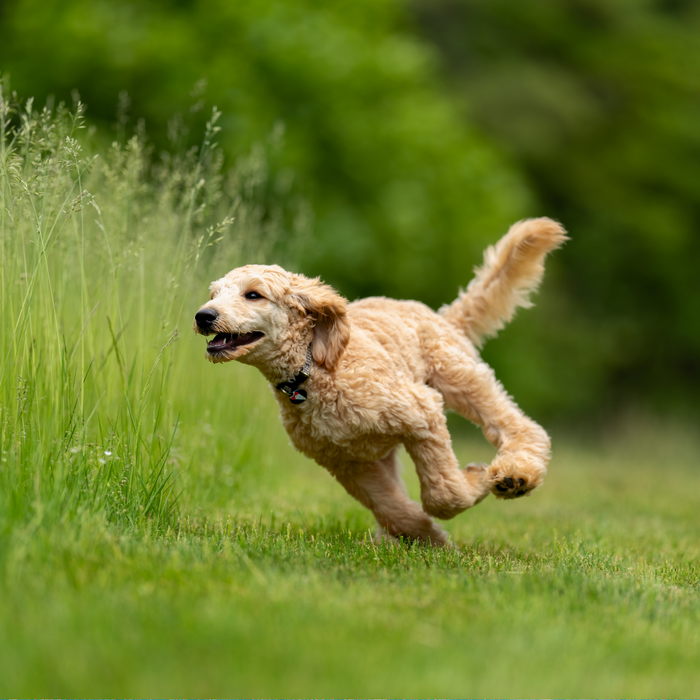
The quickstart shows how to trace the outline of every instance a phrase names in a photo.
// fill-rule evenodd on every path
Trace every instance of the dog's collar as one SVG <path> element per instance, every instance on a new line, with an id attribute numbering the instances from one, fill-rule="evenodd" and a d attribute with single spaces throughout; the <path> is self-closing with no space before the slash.
<path id="1" fill-rule="evenodd" d="M 277 384 L 276 389 L 288 396 L 291 403 L 296 404 L 303 403 L 307 398 L 307 394 L 305 390 L 299 388 L 310 376 L 310 371 L 312 360 L 311 345 L 308 345 L 305 362 L 302 368 L 291 380 Z"/>

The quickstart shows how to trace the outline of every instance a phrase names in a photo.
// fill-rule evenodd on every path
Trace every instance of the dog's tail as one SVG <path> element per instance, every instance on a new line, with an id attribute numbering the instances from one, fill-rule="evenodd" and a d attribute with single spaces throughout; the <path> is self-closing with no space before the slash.
<path id="1" fill-rule="evenodd" d="M 513 317 L 518 307 L 532 307 L 529 297 L 538 287 L 544 272 L 544 258 L 550 252 L 560 247 L 567 239 L 564 229 L 556 222 L 548 218 L 538 218 L 521 221 L 513 225 L 508 232 L 495 246 L 491 246 L 485 251 L 483 267 L 475 269 L 475 276 L 466 290 L 451 304 L 440 308 L 441 315 L 462 330 L 477 347 L 481 347 L 486 338 L 495 336 Z"/>

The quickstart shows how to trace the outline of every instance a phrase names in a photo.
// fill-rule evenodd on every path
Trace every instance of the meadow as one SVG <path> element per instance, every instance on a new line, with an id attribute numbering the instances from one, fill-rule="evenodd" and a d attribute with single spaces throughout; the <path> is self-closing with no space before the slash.
<path id="1" fill-rule="evenodd" d="M 452 550 L 372 543 L 373 519 L 320 468 L 292 450 L 278 421 L 271 391 L 252 367 L 211 365 L 204 360 L 204 341 L 190 332 L 192 313 L 207 296 L 208 281 L 246 260 L 263 260 L 285 231 L 303 237 L 305 208 L 278 210 L 268 204 L 283 185 L 270 180 L 263 147 L 257 147 L 225 173 L 216 143 L 218 112 L 213 112 L 200 148 L 178 155 L 150 154 L 145 136 L 89 149 L 80 107 L 39 112 L 4 101 L 0 118 L 1 370 L 0 392 L 0 696 L 497 697 L 695 697 L 700 687 L 700 542 L 698 535 L 700 442 L 690 429 L 661 421 L 625 420 L 594 438 L 554 433 L 554 457 L 545 487 L 528 498 L 506 503 L 490 499 L 446 525 L 458 547 Z M 476 431 L 454 418 L 455 445 L 461 461 L 487 460 L 493 451 Z M 405 460 L 410 490 L 418 492 L 410 463 Z"/>

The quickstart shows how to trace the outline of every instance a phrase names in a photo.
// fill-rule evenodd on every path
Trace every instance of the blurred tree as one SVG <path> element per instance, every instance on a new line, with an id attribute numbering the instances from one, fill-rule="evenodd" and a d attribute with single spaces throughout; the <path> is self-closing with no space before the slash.
<path id="1" fill-rule="evenodd" d="M 477 124 L 520 164 L 547 212 L 567 223 L 574 239 L 561 256 L 568 295 L 566 323 L 552 327 L 549 346 L 569 353 L 570 363 L 587 380 L 568 383 L 580 404 L 593 408 L 593 400 L 607 399 L 611 404 L 644 398 L 658 409 L 682 398 L 692 404 L 700 389 L 700 286 L 696 275 L 700 256 L 700 92 L 700 4 L 691 0 L 536 0 L 522 4 L 504 0 L 419 0 L 413 4 L 418 25 L 442 52 L 444 63 L 460 96 L 466 121 Z"/>
<path id="2" fill-rule="evenodd" d="M 280 120 L 286 126 L 286 142 L 276 181 L 279 192 L 290 189 L 295 172 L 315 211 L 317 237 L 302 260 L 306 272 L 322 275 L 351 296 L 382 293 L 419 298 L 436 306 L 455 297 L 459 285 L 466 283 L 483 247 L 525 212 L 529 196 L 519 176 L 484 138 L 464 124 L 458 111 L 435 77 L 438 64 L 432 49 L 408 30 L 402 4 L 393 0 L 359 0 L 318 3 L 308 0 L 254 0 L 243 3 L 224 0 L 94 2 L 90 0 L 12 0 L 5 6 L 0 33 L 0 69 L 10 73 L 12 88 L 26 95 L 67 97 L 77 87 L 93 118 L 112 126 L 117 93 L 124 91 L 116 123 L 123 130 L 130 112 L 146 118 L 148 134 L 160 145 L 165 141 L 167 124 L 171 140 L 185 137 L 189 116 L 173 119 L 191 94 L 195 125 L 216 104 L 223 112 L 221 138 L 229 154 L 242 152 L 252 141 L 264 139 Z"/>

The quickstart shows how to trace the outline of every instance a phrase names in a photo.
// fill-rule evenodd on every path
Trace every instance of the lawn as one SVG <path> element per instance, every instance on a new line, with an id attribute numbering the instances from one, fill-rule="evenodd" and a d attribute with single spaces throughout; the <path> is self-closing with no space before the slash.
<path id="1" fill-rule="evenodd" d="M 570 443 L 557 446 L 548 482 L 540 492 L 516 502 L 487 501 L 448 524 L 458 548 L 447 552 L 415 547 L 377 547 L 370 542 L 371 517 L 352 502 L 322 470 L 285 447 L 280 427 L 264 450 L 270 462 L 262 476 L 237 489 L 221 476 L 216 497 L 186 501 L 179 525 L 157 536 L 144 528 L 123 533 L 95 515 L 52 528 L 33 521 L 15 529 L 5 547 L 0 615 L 0 693 L 4 696 L 90 696 L 653 697 L 694 697 L 700 684 L 700 615 L 697 516 L 700 505 L 697 447 L 685 451 L 671 440 L 632 446 L 629 442 L 593 449 Z M 463 440 L 457 447 L 463 460 L 484 448 Z M 241 399 L 253 402 L 263 382 L 254 382 Z M 199 468 L 222 466 L 203 454 Z"/>
<path id="2" fill-rule="evenodd" d="M 512 503 L 489 499 L 447 524 L 457 548 L 450 550 L 372 544 L 372 519 L 323 470 L 293 451 L 276 416 L 275 401 L 261 376 L 246 366 L 212 366 L 203 359 L 203 340 L 188 332 L 191 316 L 206 295 L 207 281 L 263 248 L 287 213 L 261 214 L 264 196 L 245 184 L 264 182 L 260 152 L 244 161 L 233 176 L 223 177 L 212 140 L 215 118 L 198 154 L 151 162 L 137 138 L 94 159 L 74 139 L 79 117 L 10 113 L 17 128 L 2 135 L 0 234 L 2 243 L 0 473 L 0 697 L 190 696 L 383 697 L 697 697 L 700 686 L 700 539 L 698 535 L 700 444 L 689 428 L 631 419 L 592 440 L 556 432 L 550 475 L 541 491 Z M 492 450 L 478 434 L 454 418 L 455 446 L 462 462 L 488 459 Z M 411 466 L 405 459 L 410 489 L 417 490 Z"/>

